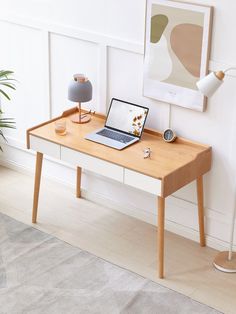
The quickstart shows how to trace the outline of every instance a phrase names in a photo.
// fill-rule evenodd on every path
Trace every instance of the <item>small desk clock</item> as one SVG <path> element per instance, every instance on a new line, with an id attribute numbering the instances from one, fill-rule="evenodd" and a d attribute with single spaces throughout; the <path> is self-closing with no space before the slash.
<path id="1" fill-rule="evenodd" d="M 163 134 L 163 137 L 164 141 L 170 143 L 175 141 L 177 137 L 175 133 L 174 133 L 172 129 L 166 129 Z"/>

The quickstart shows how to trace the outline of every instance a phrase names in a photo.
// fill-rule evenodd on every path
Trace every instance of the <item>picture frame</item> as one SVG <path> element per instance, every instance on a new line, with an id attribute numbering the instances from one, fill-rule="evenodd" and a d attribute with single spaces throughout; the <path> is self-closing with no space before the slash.
<path id="1" fill-rule="evenodd" d="M 147 0 L 146 15 L 145 47 L 143 81 L 143 95 L 150 98 L 191 109 L 199 111 L 205 111 L 206 107 L 207 99 L 197 88 L 196 84 L 199 79 L 205 76 L 208 72 L 211 38 L 213 7 L 166 0 Z"/>

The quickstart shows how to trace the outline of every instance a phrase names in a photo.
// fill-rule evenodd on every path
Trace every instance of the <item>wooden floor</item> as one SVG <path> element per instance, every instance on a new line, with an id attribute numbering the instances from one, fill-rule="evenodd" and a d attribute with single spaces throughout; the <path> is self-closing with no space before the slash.
<path id="1" fill-rule="evenodd" d="M 157 246 L 156 227 L 108 208 L 105 208 L 84 199 L 76 199 L 74 189 L 43 178 L 39 202 L 39 210 L 38 221 L 36 225 L 31 224 L 31 215 L 33 184 L 33 176 L 17 172 L 0 166 L 0 211 L 16 219 L 53 235 L 67 242 L 86 250 L 115 264 L 124 267 L 174 290 L 189 296 L 196 300 L 209 305 L 225 313 L 236 314 L 236 274 L 226 274 L 213 269 L 212 262 L 217 252 L 209 248 L 202 248 L 196 243 L 166 231 L 166 251 L 165 255 L 166 267 L 166 278 L 162 280 L 157 278 Z"/>

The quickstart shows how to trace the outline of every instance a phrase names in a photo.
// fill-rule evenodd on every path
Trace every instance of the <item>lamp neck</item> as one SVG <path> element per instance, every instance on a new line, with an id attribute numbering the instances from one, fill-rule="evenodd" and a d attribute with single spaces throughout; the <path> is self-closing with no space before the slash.
<path id="1" fill-rule="evenodd" d="M 221 71 L 216 72 L 214 73 L 217 78 L 221 81 L 223 80 L 225 76 L 225 72 Z"/>
<path id="2" fill-rule="evenodd" d="M 231 71 L 232 70 L 236 70 L 236 67 L 229 67 L 231 68 L 227 68 L 227 69 L 223 71 L 219 71 L 215 72 L 215 76 L 220 80 L 222 81 L 224 78 L 227 72 Z"/>

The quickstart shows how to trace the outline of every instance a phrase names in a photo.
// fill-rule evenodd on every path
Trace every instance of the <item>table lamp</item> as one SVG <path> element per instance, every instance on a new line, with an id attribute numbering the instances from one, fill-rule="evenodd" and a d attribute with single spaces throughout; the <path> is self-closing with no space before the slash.
<path id="1" fill-rule="evenodd" d="M 91 119 L 91 115 L 88 113 L 82 113 L 81 110 L 81 103 L 90 101 L 92 98 L 92 85 L 88 78 L 86 77 L 82 74 L 74 74 L 73 77 L 74 79 L 70 82 L 68 90 L 68 99 L 74 102 L 78 102 L 78 113 L 75 114 L 71 116 L 71 120 L 76 123 L 80 124 L 89 122 Z"/>
<path id="2" fill-rule="evenodd" d="M 234 229 L 235 225 L 236 211 L 236 204 L 232 212 L 232 218 L 230 238 L 230 244 L 229 251 L 220 252 L 216 257 L 213 263 L 216 268 L 224 272 L 232 273 L 236 273 L 236 254 L 233 250 Z M 224 71 L 213 72 L 208 75 L 204 77 L 199 81 L 197 82 L 197 86 L 198 88 L 205 96 L 210 97 L 214 94 L 219 87 L 223 84 L 225 75 L 228 71 L 232 70 L 236 70 L 236 68 L 232 67 L 230 68 L 229 68 Z M 235 192 L 235 198 L 236 196 L 236 190 Z"/>

